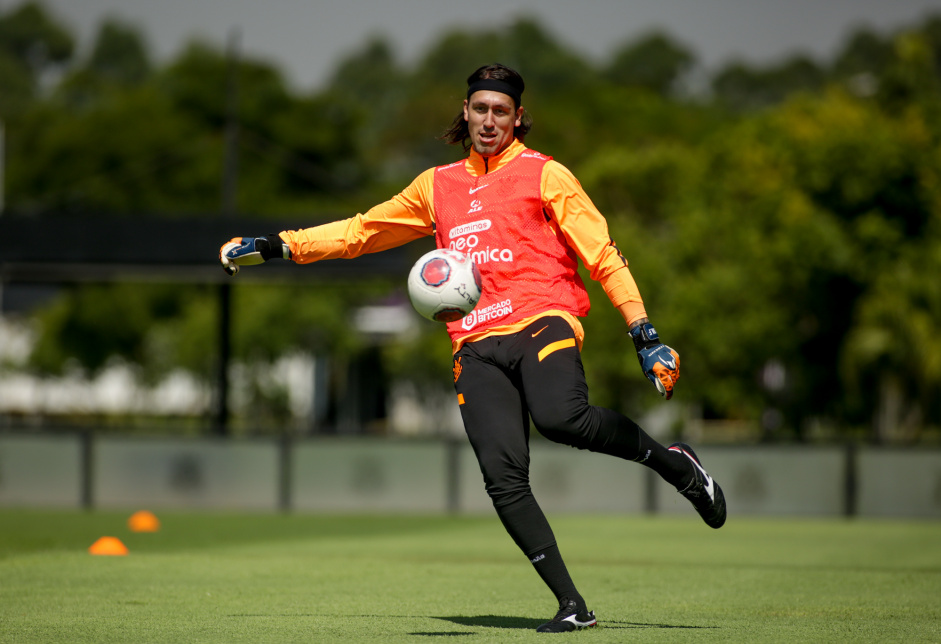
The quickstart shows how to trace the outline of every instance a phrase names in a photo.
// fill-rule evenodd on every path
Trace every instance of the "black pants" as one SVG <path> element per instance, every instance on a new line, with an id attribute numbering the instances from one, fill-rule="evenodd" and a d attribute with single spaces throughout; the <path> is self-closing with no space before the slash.
<path id="1" fill-rule="evenodd" d="M 551 441 L 631 460 L 645 460 L 648 450 L 641 450 L 644 434 L 634 422 L 619 413 L 588 404 L 588 389 L 573 330 L 561 317 L 544 317 L 515 335 L 495 336 L 464 345 L 455 356 L 455 384 L 465 429 L 478 460 L 487 491 L 502 522 L 513 539 L 527 557 L 555 543 L 553 534 L 531 491 L 529 477 L 529 437 L 530 419 L 539 432 Z"/>

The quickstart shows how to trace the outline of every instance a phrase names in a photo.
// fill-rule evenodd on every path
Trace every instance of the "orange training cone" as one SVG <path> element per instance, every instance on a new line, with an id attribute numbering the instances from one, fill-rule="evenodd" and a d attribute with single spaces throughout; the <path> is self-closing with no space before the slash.
<path id="1" fill-rule="evenodd" d="M 105 536 L 100 538 L 88 548 L 89 553 L 95 555 L 126 556 L 129 552 L 126 546 L 116 537 Z"/>
<path id="2" fill-rule="evenodd" d="M 160 528 L 160 520 L 151 512 L 142 510 L 131 515 L 128 520 L 128 526 L 131 531 L 136 532 L 157 532 Z"/>

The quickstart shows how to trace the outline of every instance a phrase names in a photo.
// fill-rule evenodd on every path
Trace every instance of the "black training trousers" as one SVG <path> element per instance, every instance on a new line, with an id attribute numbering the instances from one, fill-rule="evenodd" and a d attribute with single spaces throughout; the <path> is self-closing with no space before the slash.
<path id="1" fill-rule="evenodd" d="M 649 452 L 640 448 L 646 436 L 634 422 L 619 413 L 588 404 L 588 389 L 580 356 L 571 326 L 561 317 L 552 316 L 539 319 L 517 334 L 491 337 L 465 344 L 455 356 L 455 384 L 465 429 L 480 465 L 486 489 L 503 524 L 522 551 L 528 556 L 556 543 L 553 534 L 531 491 L 529 479 L 529 437 L 530 419 L 539 432 L 552 441 L 629 460 L 645 460 Z"/>

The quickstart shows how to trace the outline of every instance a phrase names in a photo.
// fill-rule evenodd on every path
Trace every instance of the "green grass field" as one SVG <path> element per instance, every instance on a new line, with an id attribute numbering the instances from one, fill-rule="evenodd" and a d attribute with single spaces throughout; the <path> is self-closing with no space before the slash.
<path id="1" fill-rule="evenodd" d="M 537 635 L 533 629 L 555 613 L 555 601 L 495 518 L 294 516 L 158 513 L 163 525 L 158 533 L 130 533 L 125 522 L 130 513 L 0 510 L 0 642 L 319 642 L 544 641 L 547 637 L 592 642 L 941 642 L 941 522 L 732 518 L 720 531 L 709 530 L 696 518 L 561 516 L 551 518 L 574 579 L 600 620 L 598 629 L 561 635 Z M 118 536 L 131 550 L 125 557 L 92 556 L 86 550 L 99 536 Z"/>

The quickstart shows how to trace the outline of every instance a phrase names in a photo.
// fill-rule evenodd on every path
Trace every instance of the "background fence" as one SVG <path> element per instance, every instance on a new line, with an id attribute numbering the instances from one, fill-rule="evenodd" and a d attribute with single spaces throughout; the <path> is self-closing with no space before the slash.
<path id="1" fill-rule="evenodd" d="M 466 442 L 451 440 L 392 440 L 385 438 L 325 438 L 294 440 L 261 439 L 253 440 L 104 437 L 91 434 L 0 433 L 0 506 L 114 508 L 166 508 L 265 511 L 420 513 L 490 513 L 491 509 L 472 450 Z M 754 446 L 699 446 L 696 451 L 724 489 L 732 515 L 852 516 L 941 518 L 941 450 L 836 446 Z M 544 511 L 552 513 L 692 513 L 690 505 L 645 467 L 535 439 L 532 445 L 531 481 Z"/>

